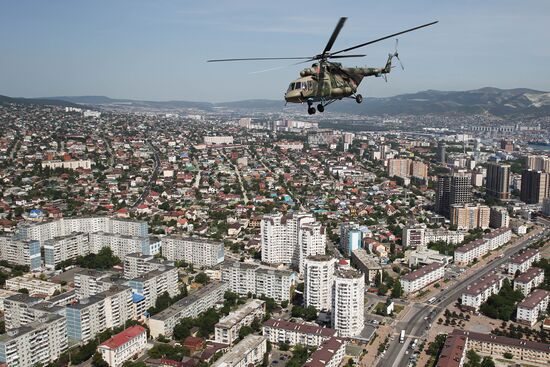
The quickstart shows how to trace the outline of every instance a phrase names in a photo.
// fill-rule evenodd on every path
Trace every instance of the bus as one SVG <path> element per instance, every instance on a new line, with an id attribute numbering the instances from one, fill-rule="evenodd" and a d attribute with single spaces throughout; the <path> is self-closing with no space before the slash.
<path id="1" fill-rule="evenodd" d="M 436 299 L 436 297 L 434 297 L 430 298 L 427 302 L 428 304 L 432 304 L 435 303 Z"/>
<path id="2" fill-rule="evenodd" d="M 403 330 L 405 329 L 401 330 L 400 337 L 400 343 L 404 343 L 405 339 L 405 330 Z"/>

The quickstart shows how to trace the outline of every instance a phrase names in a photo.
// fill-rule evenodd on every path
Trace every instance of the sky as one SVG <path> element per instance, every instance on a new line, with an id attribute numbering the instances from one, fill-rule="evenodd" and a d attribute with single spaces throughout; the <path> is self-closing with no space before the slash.
<path id="1" fill-rule="evenodd" d="M 285 61 L 226 63 L 205 63 L 211 58 L 312 56 L 322 51 L 339 18 L 346 15 L 348 19 L 333 48 L 337 50 L 439 19 L 437 25 L 399 36 L 399 53 L 406 70 L 395 68 L 386 82 L 381 78 L 366 78 L 359 89 L 364 96 L 381 97 L 432 89 L 445 90 L 468 90 L 489 86 L 503 88 L 523 87 L 550 91 L 550 0 L 396 0 L 392 1 L 348 0 L 317 1 L 211 0 L 104 0 L 89 1 L 59 0 L 16 0 L 3 2 L 0 17 L 0 94 L 17 97 L 94 95 L 147 100 L 180 100 L 218 102 L 251 99 L 282 99 L 289 82 L 298 77 L 303 65 L 288 66 L 293 62 Z M 394 51 L 395 41 L 391 39 L 357 50 L 367 54 L 366 58 L 345 60 L 344 64 L 350 66 L 383 66 L 388 53 Z M 254 73 L 273 68 L 277 70 Z"/>

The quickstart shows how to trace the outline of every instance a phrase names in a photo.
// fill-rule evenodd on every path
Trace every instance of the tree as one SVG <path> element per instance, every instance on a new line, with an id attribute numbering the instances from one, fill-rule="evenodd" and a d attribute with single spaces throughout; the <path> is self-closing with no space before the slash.
<path id="1" fill-rule="evenodd" d="M 481 367 L 495 367 L 495 363 L 492 358 L 493 357 L 485 356 L 482 361 L 481 363 Z"/>
<path id="2" fill-rule="evenodd" d="M 513 359 L 513 354 L 509 352 L 505 352 L 503 355 L 504 358 L 507 359 Z"/>
<path id="3" fill-rule="evenodd" d="M 103 359 L 101 354 L 98 352 L 96 352 L 93 356 L 92 362 L 92 366 L 95 367 L 109 367 L 109 364 Z"/>
<path id="4" fill-rule="evenodd" d="M 399 280 L 397 280 L 394 284 L 392 289 L 391 296 L 393 298 L 400 298 L 402 294 L 403 290 L 401 284 Z"/>
<path id="5" fill-rule="evenodd" d="M 208 283 L 209 279 L 209 277 L 204 273 L 202 272 L 198 274 L 195 277 L 194 281 L 197 283 L 203 284 L 203 285 Z"/>
<path id="6" fill-rule="evenodd" d="M 252 333 L 253 333 L 254 329 L 253 331 L 252 327 L 246 325 L 242 327 L 241 328 L 239 331 L 239 338 L 242 339 L 243 339 L 248 335 Z"/>
<path id="7" fill-rule="evenodd" d="M 473 350 L 468 350 L 466 354 L 468 361 L 464 366 L 467 367 L 479 367 L 481 362 L 481 357 Z"/>

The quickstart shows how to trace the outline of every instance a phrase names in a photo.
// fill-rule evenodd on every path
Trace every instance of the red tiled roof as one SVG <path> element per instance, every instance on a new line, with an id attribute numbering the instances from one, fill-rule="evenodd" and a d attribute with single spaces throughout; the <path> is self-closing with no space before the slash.
<path id="1" fill-rule="evenodd" d="M 100 344 L 100 347 L 105 347 L 111 349 L 116 349 L 122 345 L 128 342 L 132 339 L 145 332 L 145 328 L 139 325 L 135 325 L 130 327 L 115 335 L 106 341 Z"/>

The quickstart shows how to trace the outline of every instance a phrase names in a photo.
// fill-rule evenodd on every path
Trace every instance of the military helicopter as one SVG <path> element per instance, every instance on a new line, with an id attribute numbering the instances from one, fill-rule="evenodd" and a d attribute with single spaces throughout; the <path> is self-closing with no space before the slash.
<path id="1" fill-rule="evenodd" d="M 378 77 L 382 76 L 387 80 L 386 74 L 390 73 L 392 68 L 392 61 L 395 57 L 402 66 L 397 49 L 397 39 L 394 53 L 389 53 L 385 67 L 345 67 L 340 63 L 329 61 L 335 59 L 364 57 L 366 54 L 344 54 L 344 53 L 406 33 L 436 24 L 438 21 L 425 24 L 396 33 L 337 51 L 331 52 L 332 47 L 342 28 L 347 18 L 341 17 L 322 53 L 309 57 L 270 57 L 217 59 L 207 60 L 207 62 L 259 61 L 272 60 L 304 60 L 293 65 L 314 61 L 311 67 L 305 69 L 300 72 L 300 78 L 291 82 L 284 96 L 286 103 L 308 103 L 308 113 L 312 116 L 316 111 L 312 104 L 317 103 L 317 111 L 324 112 L 326 106 L 336 101 L 345 98 L 352 98 L 358 103 L 363 102 L 363 97 L 357 91 L 359 85 L 364 77 L 373 76 Z"/>

